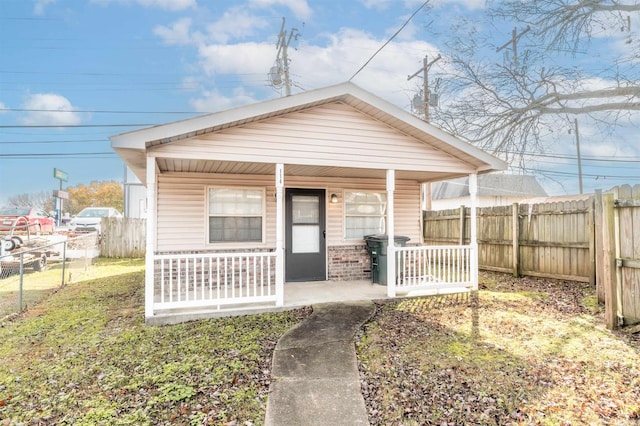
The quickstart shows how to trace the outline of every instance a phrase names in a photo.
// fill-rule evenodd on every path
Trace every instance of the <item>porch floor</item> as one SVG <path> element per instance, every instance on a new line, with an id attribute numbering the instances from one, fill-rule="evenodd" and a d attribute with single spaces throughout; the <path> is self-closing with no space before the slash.
<path id="1" fill-rule="evenodd" d="M 164 310 L 156 312 L 154 316 L 146 319 L 148 325 L 160 325 L 173 324 L 208 318 L 256 314 L 261 313 L 284 311 L 318 304 L 378 300 L 388 299 L 386 285 L 375 284 L 368 280 L 360 280 L 356 281 L 326 281 L 292 282 L 284 283 L 284 306 L 276 308 L 273 304 L 255 305 L 235 305 L 219 309 L 211 308 Z M 467 287 L 441 289 L 417 290 L 406 293 L 397 293 L 396 298 L 425 296 L 454 293 L 469 292 Z"/>

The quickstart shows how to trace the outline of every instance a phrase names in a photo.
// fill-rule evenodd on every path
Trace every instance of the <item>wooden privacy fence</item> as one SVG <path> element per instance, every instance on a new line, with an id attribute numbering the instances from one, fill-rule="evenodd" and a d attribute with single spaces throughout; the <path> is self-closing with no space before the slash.
<path id="1" fill-rule="evenodd" d="M 102 235 L 100 242 L 100 255 L 104 257 L 117 258 L 125 258 L 144 257 L 146 248 L 146 220 L 137 218 L 104 218 L 101 223 Z"/>
<path id="2" fill-rule="evenodd" d="M 512 273 L 516 276 L 524 275 L 555 278 L 595 283 L 595 240 L 593 232 L 593 223 L 594 211 L 593 198 L 585 200 L 538 204 L 515 204 L 508 206 L 478 208 L 477 218 L 478 260 L 481 269 Z M 426 244 L 468 244 L 470 237 L 470 209 L 463 206 L 458 209 L 424 212 L 424 236 Z"/>
<path id="3" fill-rule="evenodd" d="M 598 239 L 598 246 L 603 248 L 598 251 L 596 261 L 598 265 L 598 286 L 604 289 L 605 313 L 605 320 L 608 328 L 614 328 L 618 326 L 634 324 L 640 322 L 640 185 L 631 186 L 624 185 L 614 188 L 606 193 L 596 192 L 596 203 L 601 205 L 602 226 L 598 230 L 602 237 Z"/>
<path id="4" fill-rule="evenodd" d="M 640 185 L 624 185 L 603 193 L 597 190 L 596 195 L 584 200 L 534 204 L 516 204 L 509 206 L 479 208 L 477 214 L 478 262 L 481 269 L 512 273 L 516 276 L 525 275 L 588 282 L 596 285 L 598 300 L 605 303 L 605 317 L 608 328 L 640 323 Z M 468 207 L 439 211 L 424 212 L 424 238 L 427 245 L 468 244 L 470 235 L 470 213 Z"/>

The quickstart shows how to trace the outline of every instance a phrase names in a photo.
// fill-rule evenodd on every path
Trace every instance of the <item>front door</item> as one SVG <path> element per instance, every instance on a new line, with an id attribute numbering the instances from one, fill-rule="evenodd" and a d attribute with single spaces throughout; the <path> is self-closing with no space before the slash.
<path id="1" fill-rule="evenodd" d="M 326 279 L 325 201 L 325 189 L 287 189 L 285 199 L 286 216 L 285 237 L 285 281 L 314 281 Z"/>

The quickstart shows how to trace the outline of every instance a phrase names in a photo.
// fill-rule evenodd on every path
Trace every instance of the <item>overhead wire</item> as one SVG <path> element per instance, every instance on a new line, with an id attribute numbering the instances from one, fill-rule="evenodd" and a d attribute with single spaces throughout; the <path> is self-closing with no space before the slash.
<path id="1" fill-rule="evenodd" d="M 374 53 L 355 73 L 350 77 L 348 81 L 350 81 L 366 67 L 375 57 L 385 47 L 407 26 L 414 16 L 428 4 L 430 0 L 427 0 L 418 7 L 413 13 L 394 34 Z"/>

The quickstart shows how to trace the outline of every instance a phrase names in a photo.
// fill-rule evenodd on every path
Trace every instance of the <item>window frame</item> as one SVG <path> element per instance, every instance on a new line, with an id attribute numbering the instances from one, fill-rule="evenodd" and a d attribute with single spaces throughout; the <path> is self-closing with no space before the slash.
<path id="1" fill-rule="evenodd" d="M 364 235 L 361 237 L 347 237 L 347 217 L 374 217 L 383 218 L 384 224 L 384 229 L 381 233 L 385 233 L 387 228 L 388 212 L 388 207 L 387 192 L 383 190 L 368 190 L 348 189 L 344 189 L 342 198 L 343 200 L 343 237 L 345 241 L 364 241 Z M 383 195 L 385 198 L 385 207 L 384 209 L 385 213 L 381 215 L 373 215 L 369 216 L 363 215 L 351 215 L 347 213 L 347 198 L 349 193 L 359 193 L 374 194 Z"/>
<path id="2" fill-rule="evenodd" d="M 265 244 L 266 234 L 266 217 L 267 213 L 266 204 L 266 196 L 267 192 L 265 187 L 249 186 L 215 185 L 207 185 L 205 191 L 206 214 L 205 221 L 205 243 L 210 246 L 221 247 L 245 247 L 252 244 L 257 245 L 261 245 Z M 261 215 L 213 215 L 211 211 L 210 191 L 213 189 L 220 189 L 240 191 L 248 190 L 251 191 L 260 191 L 262 196 L 261 205 Z M 242 218 L 257 217 L 261 217 L 261 240 L 248 240 L 244 241 L 240 240 L 230 241 L 210 241 L 210 217 L 238 217 Z"/>

